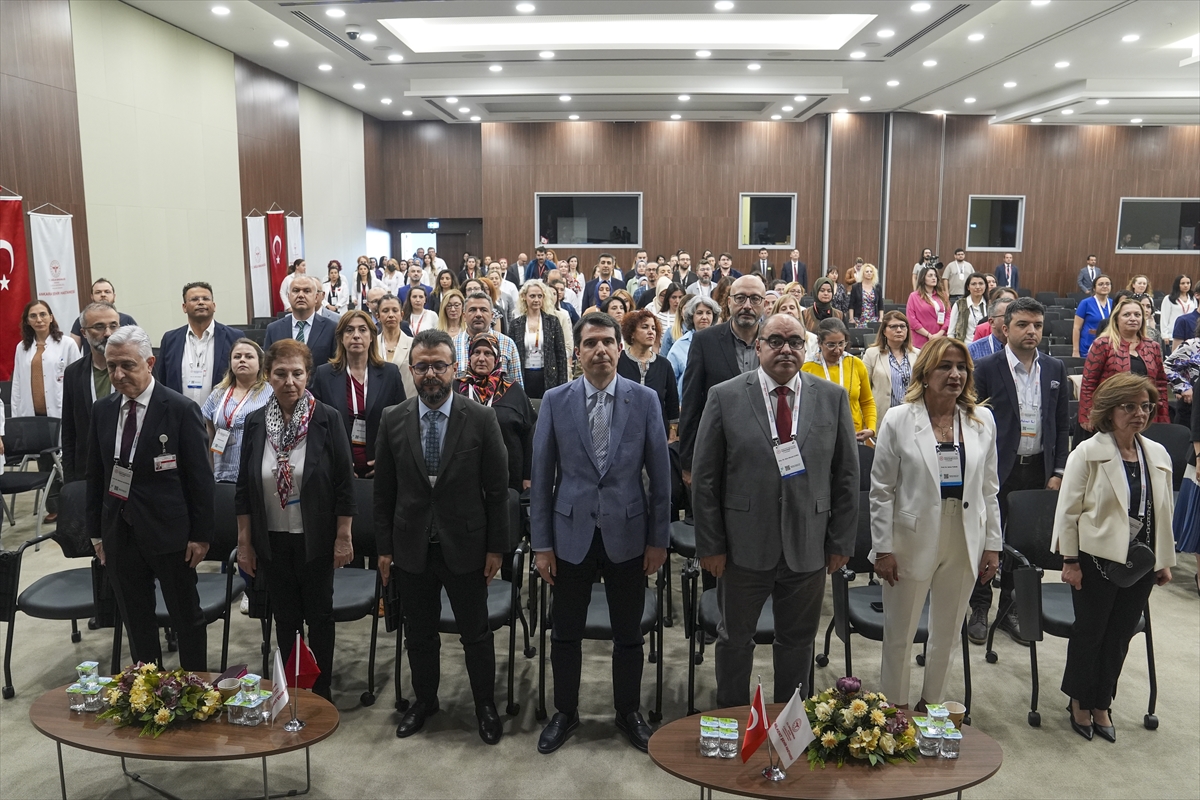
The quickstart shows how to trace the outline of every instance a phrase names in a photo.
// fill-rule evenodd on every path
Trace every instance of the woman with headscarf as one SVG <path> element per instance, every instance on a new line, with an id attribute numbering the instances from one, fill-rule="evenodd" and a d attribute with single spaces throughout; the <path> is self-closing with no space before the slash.
<path id="1" fill-rule="evenodd" d="M 812 294 L 815 303 L 803 312 L 802 321 L 807 331 L 815 331 L 821 322 L 826 319 L 833 318 L 841 320 L 844 316 L 833 304 L 836 288 L 835 279 L 828 277 L 821 277 L 814 284 Z"/>
<path id="2" fill-rule="evenodd" d="M 529 398 L 519 384 L 504 375 L 498 339 L 494 332 L 487 331 L 474 335 L 468 347 L 468 365 L 464 377 L 454 380 L 454 390 L 494 410 L 497 418 L 508 453 L 510 487 L 520 492 L 530 488 L 535 414 Z"/>

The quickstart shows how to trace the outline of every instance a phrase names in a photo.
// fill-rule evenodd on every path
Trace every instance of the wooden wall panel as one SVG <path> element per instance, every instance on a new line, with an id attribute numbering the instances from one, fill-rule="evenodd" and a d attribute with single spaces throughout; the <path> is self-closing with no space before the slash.
<path id="1" fill-rule="evenodd" d="M 834 114 L 832 120 L 830 231 L 829 264 L 840 266 L 843 271 L 860 256 L 867 263 L 879 265 L 879 250 L 883 171 L 883 153 L 886 116 L 881 114 Z"/>
<path id="2" fill-rule="evenodd" d="M 891 171 L 888 235 L 888 261 L 885 296 L 903 304 L 912 290 L 911 279 L 912 268 L 925 247 L 936 248 L 938 201 L 939 164 L 941 148 L 942 119 L 932 115 L 895 113 L 892 120 Z"/>
<path id="3" fill-rule="evenodd" d="M 384 203 L 383 189 L 385 181 L 382 160 L 382 152 L 383 122 L 367 114 L 363 114 L 364 146 L 364 180 L 368 226 L 384 230 L 382 218 L 374 216 L 373 212 L 381 211 Z"/>
<path id="4" fill-rule="evenodd" d="M 367 217 L 374 220 L 424 218 L 480 218 L 482 197 L 480 127 L 476 125 L 451 125 L 439 122 L 383 122 L 364 116 L 364 127 L 367 149 Z"/>
<path id="5" fill-rule="evenodd" d="M 288 212 L 303 213 L 300 145 L 298 84 L 239 56 L 235 56 L 235 85 L 241 201 L 243 218 L 255 208 L 264 214 L 274 203 Z M 243 253 L 247 288 L 250 284 L 248 245 L 243 224 Z M 247 319 L 253 316 L 252 296 L 248 290 L 245 302 Z"/>
<path id="6" fill-rule="evenodd" d="M 0 118 L 3 122 L 3 132 L 0 136 L 0 180 L 7 188 L 23 195 L 25 212 L 50 202 L 72 215 L 77 278 L 81 300 L 88 298 L 91 278 L 70 8 L 68 0 L 4 0 L 0 5 Z M 28 251 L 32 286 L 32 249 Z M 59 320 L 60 327 L 68 328 L 71 322 Z"/>

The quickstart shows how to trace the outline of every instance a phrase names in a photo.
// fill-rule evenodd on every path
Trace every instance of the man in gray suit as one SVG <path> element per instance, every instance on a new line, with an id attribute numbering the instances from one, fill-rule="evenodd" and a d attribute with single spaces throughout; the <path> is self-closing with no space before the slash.
<path id="1" fill-rule="evenodd" d="M 825 575 L 845 565 L 855 548 L 859 470 L 855 433 L 846 392 L 836 384 L 799 372 L 805 348 L 804 327 L 790 315 L 778 314 L 763 322 L 757 343 L 759 368 L 712 387 L 700 423 L 692 469 L 697 551 L 702 567 L 716 576 L 721 619 L 715 648 L 718 707 L 748 705 L 756 625 L 767 596 L 773 597 L 775 626 L 774 660 L 774 702 L 786 702 L 808 680 L 824 594 Z"/>
<path id="2" fill-rule="evenodd" d="M 539 738 L 538 751 L 546 755 L 558 749 L 579 724 L 578 703 L 581 667 L 581 643 L 594 581 L 603 575 L 613 639 L 613 690 L 617 726 L 636 748 L 646 752 L 652 731 L 639 712 L 644 653 L 640 621 L 644 610 L 646 577 L 656 574 L 665 560 L 669 534 L 670 490 L 669 457 L 659 398 L 654 391 L 616 375 L 620 336 L 618 324 L 605 313 L 588 313 L 574 327 L 576 349 L 584 377 L 545 393 L 535 433 L 531 494 L 531 539 L 540 576 L 553 587 L 552 658 L 556 712 Z M 643 468 L 649 477 L 648 497 L 642 481 Z"/>

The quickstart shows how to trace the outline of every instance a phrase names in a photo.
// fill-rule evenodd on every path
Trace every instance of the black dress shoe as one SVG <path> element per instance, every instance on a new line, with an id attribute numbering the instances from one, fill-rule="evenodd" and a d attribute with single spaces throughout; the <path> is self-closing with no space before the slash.
<path id="1" fill-rule="evenodd" d="M 1116 742 L 1116 733 L 1115 728 L 1111 723 L 1111 709 L 1107 709 L 1110 721 L 1110 725 L 1104 726 L 1097 724 L 1093 721 L 1093 726 L 1095 733 L 1104 739 L 1112 743 Z"/>
<path id="2" fill-rule="evenodd" d="M 495 706 L 491 700 L 477 705 L 476 711 L 479 725 L 479 733 L 481 738 L 486 744 L 493 745 L 498 743 L 502 735 L 502 723 Z"/>
<path id="3" fill-rule="evenodd" d="M 1000 622 L 998 629 L 1006 634 L 1016 643 L 1025 647 L 1030 647 L 1030 642 L 1020 637 L 1019 622 L 1015 612 L 1009 612 Z"/>
<path id="4" fill-rule="evenodd" d="M 647 752 L 649 741 L 654 732 L 652 728 L 644 720 L 640 712 L 633 712 L 623 717 L 618 715 L 616 719 L 616 727 L 627 736 L 632 746 L 643 752 Z"/>
<path id="5" fill-rule="evenodd" d="M 1074 715 L 1070 703 L 1065 709 L 1067 709 L 1072 730 L 1073 730 L 1081 736 L 1089 741 L 1093 739 L 1093 724 L 1081 725 L 1075 721 Z"/>
<path id="6" fill-rule="evenodd" d="M 550 754 L 560 748 L 579 725 L 580 720 L 577 712 L 573 712 L 569 715 L 557 711 L 543 730 L 539 738 L 537 748 L 540 754 Z"/>
<path id="7" fill-rule="evenodd" d="M 436 700 L 431 704 L 427 704 L 422 701 L 417 701 L 412 704 L 403 716 L 396 730 L 396 737 L 405 738 L 414 734 L 421 730 L 427 718 L 437 713 L 440 707 Z"/>

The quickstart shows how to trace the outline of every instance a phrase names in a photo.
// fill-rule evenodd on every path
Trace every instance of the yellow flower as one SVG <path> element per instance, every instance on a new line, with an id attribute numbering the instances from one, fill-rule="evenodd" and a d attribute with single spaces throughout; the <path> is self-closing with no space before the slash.
<path id="1" fill-rule="evenodd" d="M 894 737 L 889 733 L 885 733 L 880 737 L 879 746 L 885 754 L 890 755 L 894 754 L 896 747 L 896 743 Z"/>
<path id="2" fill-rule="evenodd" d="M 157 666 L 153 663 L 146 663 L 139 669 L 140 673 L 145 674 L 153 673 L 157 671 Z"/>
<path id="3" fill-rule="evenodd" d="M 881 693 L 876 693 L 876 699 L 880 702 L 887 702 L 887 698 L 884 694 L 880 692 Z"/>
<path id="4" fill-rule="evenodd" d="M 812 727 L 813 736 L 818 737 L 822 735 L 822 732 L 820 728 L 816 726 Z"/>
<path id="5" fill-rule="evenodd" d="M 106 698 L 109 705 L 116 705 L 120 698 L 120 693 L 118 689 L 112 688 L 107 691 Z"/>
<path id="6" fill-rule="evenodd" d="M 838 742 L 836 734 L 832 732 L 826 732 L 820 736 L 821 745 L 824 747 L 830 749 L 836 747 Z"/>
<path id="7" fill-rule="evenodd" d="M 851 702 L 850 707 L 849 707 L 853 714 L 854 718 L 859 718 L 865 715 L 869 709 L 869 707 L 867 703 L 861 699 L 856 699 Z"/>
<path id="8" fill-rule="evenodd" d="M 875 725 L 882 726 L 886 724 L 886 716 L 882 710 L 877 708 L 872 710 L 870 716 L 871 722 Z"/>
<path id="9" fill-rule="evenodd" d="M 130 692 L 130 704 L 133 711 L 140 713 L 145 712 L 151 702 L 151 695 L 144 683 L 139 677 L 135 682 Z"/>
<path id="10" fill-rule="evenodd" d="M 218 704 L 220 700 L 220 693 L 215 690 L 210 690 L 204 694 L 204 698 L 206 703 L 214 706 Z"/>
<path id="11" fill-rule="evenodd" d="M 154 723 L 166 726 L 171 720 L 171 714 L 169 710 L 165 708 L 161 708 L 154 714 Z"/>
<path id="12" fill-rule="evenodd" d="M 863 699 L 869 702 L 874 702 L 877 698 L 877 694 L 873 692 L 869 692 L 864 694 Z"/>

